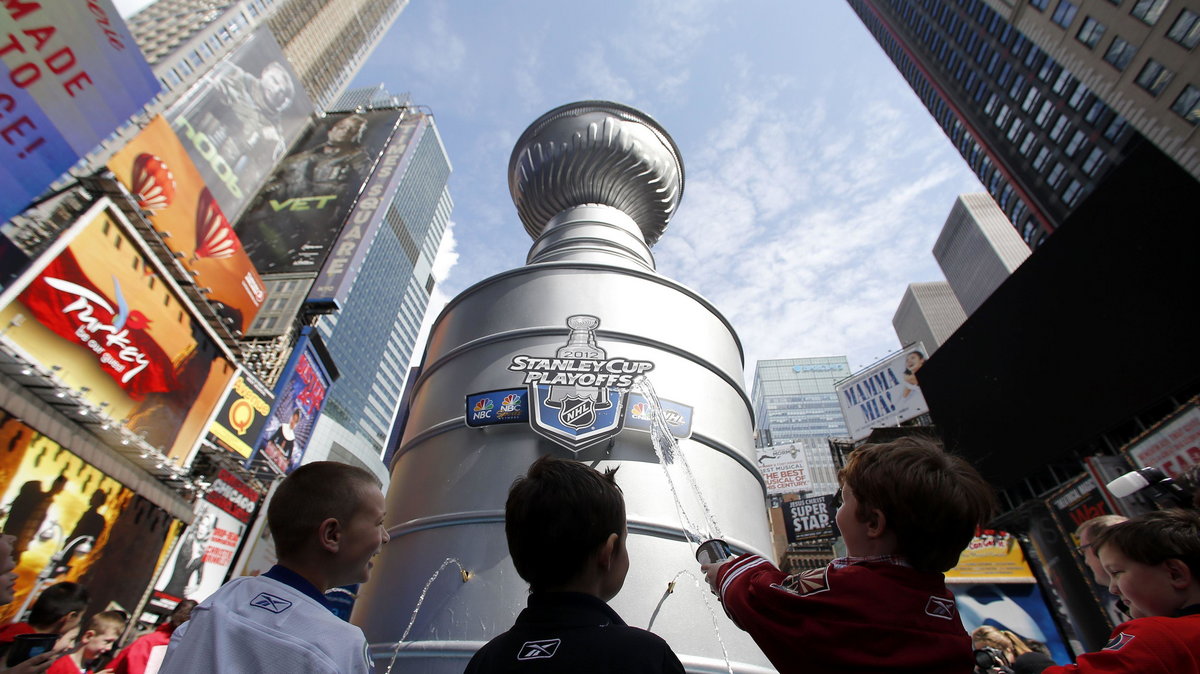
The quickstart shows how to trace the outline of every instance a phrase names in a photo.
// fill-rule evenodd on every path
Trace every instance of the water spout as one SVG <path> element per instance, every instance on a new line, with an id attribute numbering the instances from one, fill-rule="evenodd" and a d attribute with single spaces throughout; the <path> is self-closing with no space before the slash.
<path id="1" fill-rule="evenodd" d="M 401 637 L 396 643 L 392 657 L 384 674 L 390 674 L 400 651 L 406 642 L 425 599 L 432 584 L 446 567 L 452 564 L 458 567 L 463 584 L 469 581 L 472 575 L 457 559 L 448 557 L 426 582 L 420 594 L 415 607 L 411 614 L 409 621 Z"/>

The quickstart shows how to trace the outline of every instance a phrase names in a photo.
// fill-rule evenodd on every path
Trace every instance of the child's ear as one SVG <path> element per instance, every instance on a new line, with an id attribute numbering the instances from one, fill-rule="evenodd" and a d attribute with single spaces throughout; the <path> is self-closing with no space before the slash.
<path id="1" fill-rule="evenodd" d="M 602 569 L 607 570 L 611 567 L 619 550 L 619 544 L 620 540 L 618 534 L 612 533 L 605 541 L 599 551 L 599 560 Z"/>
<path id="2" fill-rule="evenodd" d="M 327 518 L 320 523 L 318 530 L 318 538 L 320 546 L 323 550 L 336 554 L 339 549 L 341 534 L 341 525 L 338 519 L 334 518 Z"/>
<path id="3" fill-rule="evenodd" d="M 880 537 L 885 533 L 887 525 L 886 516 L 881 510 L 876 508 L 871 510 L 865 523 L 867 526 L 867 532 L 868 537 L 873 538 Z"/>
<path id="4" fill-rule="evenodd" d="M 1168 572 L 1170 581 L 1172 586 L 1177 589 L 1185 589 L 1193 583 L 1193 575 L 1190 568 L 1181 559 L 1171 558 L 1163 562 L 1165 567 Z"/>

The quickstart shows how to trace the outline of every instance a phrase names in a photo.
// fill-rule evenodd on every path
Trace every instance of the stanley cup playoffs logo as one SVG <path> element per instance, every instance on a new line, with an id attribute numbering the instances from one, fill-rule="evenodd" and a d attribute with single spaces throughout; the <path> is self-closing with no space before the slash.
<path id="1" fill-rule="evenodd" d="M 524 383 L 528 386 L 532 410 L 530 424 L 536 432 L 576 452 L 588 446 L 616 435 L 622 428 L 627 391 L 636 377 L 653 369 L 653 362 L 608 357 L 606 351 L 597 345 L 595 335 L 600 319 L 589 315 L 577 315 L 568 317 L 567 324 L 571 331 L 566 344 L 558 349 L 553 357 L 516 355 L 507 369 L 525 373 Z"/>

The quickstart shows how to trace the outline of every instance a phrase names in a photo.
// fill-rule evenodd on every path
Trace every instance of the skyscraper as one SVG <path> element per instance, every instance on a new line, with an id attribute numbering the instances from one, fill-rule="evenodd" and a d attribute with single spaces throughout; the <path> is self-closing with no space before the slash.
<path id="1" fill-rule="evenodd" d="M 1091 0 L 1029 0 L 998 2 L 987 3 L 1049 55 L 1072 72 L 1101 99 L 1129 121 L 1132 126 L 1196 178 L 1200 180 L 1200 135 L 1196 132 L 1200 119 L 1200 61 L 1194 55 L 1200 43 L 1200 3 L 1195 0 L 1170 3 L 1166 0 L 1142 0 L 1131 3 Z"/>
<path id="2" fill-rule="evenodd" d="M 834 387 L 835 383 L 851 374 L 847 358 L 843 356 L 761 360 L 757 363 L 751 395 L 757 432 L 756 445 L 760 448 L 788 444 L 802 444 L 814 483 L 815 494 L 831 493 L 837 489 L 836 471 L 828 446 L 828 438 L 847 436 L 847 430 Z"/>
<path id="3" fill-rule="evenodd" d="M 935 282 L 913 283 L 908 286 L 892 320 L 893 326 L 901 346 L 917 343 L 924 345 L 926 357 L 935 352 L 966 319 L 966 315 L 949 283 L 939 280 Z"/>
<path id="4" fill-rule="evenodd" d="M 1027 244 L 1034 248 L 1056 229 L 1113 166 L 1120 163 L 1142 136 L 1066 69 L 1029 40 L 982 0 L 925 0 L 918 2 L 890 0 L 847 0 L 940 125 Z"/>
<path id="5" fill-rule="evenodd" d="M 965 194 L 958 197 L 933 248 L 933 253 L 966 315 L 971 315 L 1030 254 L 1029 248 L 1025 246 L 1003 213 L 987 194 Z"/>

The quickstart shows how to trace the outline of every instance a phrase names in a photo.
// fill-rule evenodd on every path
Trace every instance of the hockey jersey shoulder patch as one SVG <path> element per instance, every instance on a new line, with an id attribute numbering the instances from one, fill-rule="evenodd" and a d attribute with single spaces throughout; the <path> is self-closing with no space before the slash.
<path id="1" fill-rule="evenodd" d="M 1120 650 L 1130 643 L 1136 636 L 1123 632 L 1122 632 L 1115 636 L 1104 646 L 1102 650 L 1109 651 L 1116 651 Z"/>
<path id="2" fill-rule="evenodd" d="M 829 567 L 825 566 L 789 576 L 780 583 L 772 586 L 799 596 L 805 596 L 827 591 L 829 587 L 828 573 Z"/>

